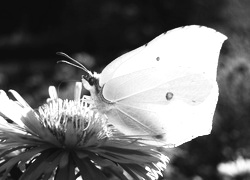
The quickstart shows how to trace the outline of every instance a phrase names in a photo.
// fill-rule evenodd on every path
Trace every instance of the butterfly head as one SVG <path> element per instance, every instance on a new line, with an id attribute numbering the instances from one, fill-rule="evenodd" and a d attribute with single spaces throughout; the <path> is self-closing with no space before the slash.
<path id="1" fill-rule="evenodd" d="M 96 93 L 100 92 L 101 86 L 100 88 L 99 81 L 99 75 L 96 73 L 95 72 L 93 73 L 90 71 L 84 66 L 79 62 L 66 54 L 62 52 L 57 52 L 57 54 L 66 58 L 72 61 L 73 62 L 71 62 L 64 60 L 59 61 L 57 62 L 62 62 L 76 67 L 83 70 L 84 71 L 84 75 L 82 75 L 82 81 L 85 88 L 91 92 L 95 91 L 95 93 Z"/>
<path id="2" fill-rule="evenodd" d="M 82 81 L 85 88 L 86 89 L 90 91 L 91 92 L 94 88 L 95 92 L 99 93 L 101 89 L 101 88 L 99 84 L 99 74 L 95 72 L 93 73 L 89 71 L 84 75 L 82 75 Z"/>

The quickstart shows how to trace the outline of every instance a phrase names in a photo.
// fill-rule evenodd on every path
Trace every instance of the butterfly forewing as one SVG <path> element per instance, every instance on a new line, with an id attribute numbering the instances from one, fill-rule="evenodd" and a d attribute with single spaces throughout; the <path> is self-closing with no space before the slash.
<path id="1" fill-rule="evenodd" d="M 175 68 L 180 66 L 188 68 L 190 67 L 197 70 L 205 73 L 213 79 L 215 80 L 216 78 L 217 65 L 219 53 L 222 44 L 226 37 L 220 33 L 210 28 L 193 25 L 181 28 L 177 28 L 159 36 L 150 42 L 145 45 L 118 58 L 112 62 L 105 68 L 101 74 L 100 81 L 101 86 L 113 78 L 128 74 L 144 69 L 157 66 L 165 67 L 167 71 L 167 69 Z"/>

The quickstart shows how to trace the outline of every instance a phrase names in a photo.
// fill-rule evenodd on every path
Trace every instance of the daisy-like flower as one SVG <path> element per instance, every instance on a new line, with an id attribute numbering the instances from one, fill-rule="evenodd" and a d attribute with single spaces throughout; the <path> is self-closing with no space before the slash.
<path id="1" fill-rule="evenodd" d="M 108 179 L 107 172 L 120 179 L 124 180 L 133 179 L 137 180 L 142 179 L 148 180 L 153 179 L 157 179 L 166 166 L 169 160 L 167 156 L 158 151 L 156 146 L 148 144 L 137 137 L 125 136 L 116 131 L 112 125 L 108 124 L 108 120 L 106 116 L 95 111 L 90 99 L 80 98 L 82 84 L 77 82 L 74 95 L 74 100 L 63 100 L 58 97 L 54 87 L 49 88 L 50 97 L 46 103 L 38 108 L 38 110 L 33 110 L 19 94 L 13 90 L 10 91 L 17 101 L 9 99 L 4 91 L 0 90 L 0 179 L 8 179 L 11 171 L 14 167 L 20 169 L 20 180 L 52 179 L 59 180 L 73 180 L 77 179 L 90 180 Z"/>

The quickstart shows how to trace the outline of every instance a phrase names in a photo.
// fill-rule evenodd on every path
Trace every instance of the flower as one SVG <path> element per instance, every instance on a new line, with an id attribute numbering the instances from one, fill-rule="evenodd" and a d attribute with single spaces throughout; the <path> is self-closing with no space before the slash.
<path id="1" fill-rule="evenodd" d="M 250 176 L 250 159 L 244 159 L 244 158 L 240 156 L 234 161 L 224 163 L 220 163 L 217 168 L 218 172 L 222 175 L 233 177 L 239 176 L 242 175 L 249 174 Z"/>
<path id="2" fill-rule="evenodd" d="M 158 147 L 148 144 L 141 138 L 122 135 L 113 126 L 109 124 L 106 116 L 97 112 L 94 107 L 93 102 L 86 96 L 80 98 L 82 83 L 76 83 L 74 100 L 63 100 L 58 98 L 55 87 L 50 86 L 49 91 L 50 97 L 47 102 L 36 110 L 32 109 L 22 97 L 15 90 L 9 90 L 17 101 L 9 99 L 4 91 L 0 89 L 0 173 L 1 179 L 7 179 L 13 169 L 17 167 L 21 172 L 19 178 L 20 180 L 53 179 L 58 180 L 65 179 L 69 180 L 82 179 L 94 180 L 101 179 L 108 179 L 105 173 L 112 174 L 118 178 L 126 180 L 130 178 L 137 179 L 158 179 L 158 177 L 165 168 L 169 158 L 157 150 Z"/>

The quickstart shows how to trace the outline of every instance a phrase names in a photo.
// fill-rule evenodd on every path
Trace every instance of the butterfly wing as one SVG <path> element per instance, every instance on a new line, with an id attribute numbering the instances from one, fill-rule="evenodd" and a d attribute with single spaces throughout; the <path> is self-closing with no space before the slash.
<path id="1" fill-rule="evenodd" d="M 160 140 L 167 144 L 172 144 L 179 145 L 187 141 L 200 135 L 204 135 L 210 132 L 212 125 L 212 118 L 218 96 L 218 91 L 217 84 L 208 79 L 203 74 L 195 74 L 181 68 L 176 70 L 174 75 L 171 70 L 166 72 L 158 68 L 149 68 L 129 75 L 133 77 L 121 76 L 110 80 L 103 88 L 103 95 L 108 101 L 114 102 L 113 109 L 107 113 L 109 119 L 119 130 L 128 135 L 150 135 L 154 138 L 155 135 L 162 135 L 162 139 Z M 168 93 L 172 94 L 171 98 L 167 98 Z M 115 87 L 116 91 L 109 92 Z"/>
<path id="2" fill-rule="evenodd" d="M 120 131 L 127 135 L 150 135 L 153 137 L 158 134 L 163 134 L 163 142 L 179 145 L 200 135 L 208 134 L 211 129 L 213 115 L 217 101 L 218 95 L 218 89 L 216 81 L 216 75 L 219 52 L 222 44 L 227 37 L 209 28 L 194 25 L 175 29 L 159 36 L 149 43 L 120 57 L 109 64 L 103 71 L 100 76 L 100 85 L 103 86 L 102 95 L 108 101 L 112 102 L 111 110 L 107 112 L 110 122 L 116 126 Z"/>
<path id="3" fill-rule="evenodd" d="M 150 42 L 145 45 L 138 48 L 119 57 L 106 66 L 102 72 L 100 78 L 100 85 L 102 86 L 111 79 L 117 77 L 141 70 L 156 66 L 159 66 L 159 64 L 167 69 L 171 68 L 175 68 L 180 66 L 185 67 L 191 67 L 196 69 L 208 73 L 214 80 L 216 77 L 217 65 L 219 53 L 222 44 L 227 38 L 222 34 L 210 28 L 205 27 L 201 26 L 193 25 L 174 29 L 163 34 L 157 37 Z"/>

